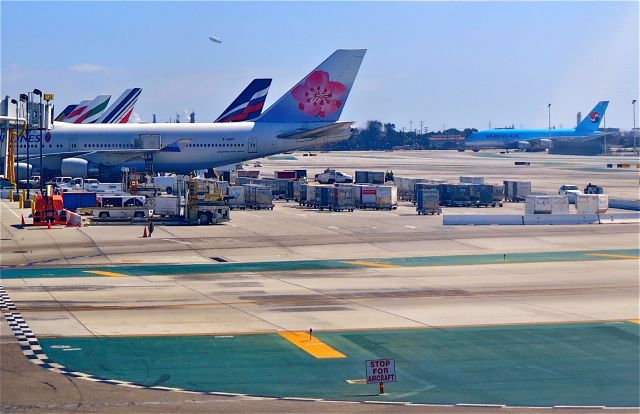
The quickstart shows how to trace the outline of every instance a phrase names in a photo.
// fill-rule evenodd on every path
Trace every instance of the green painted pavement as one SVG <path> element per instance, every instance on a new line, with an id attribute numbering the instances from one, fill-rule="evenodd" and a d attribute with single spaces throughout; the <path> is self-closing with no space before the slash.
<path id="1" fill-rule="evenodd" d="M 340 332 L 316 334 L 318 338 L 349 357 L 345 359 L 316 359 L 276 334 L 215 337 L 61 338 L 40 340 L 44 350 L 51 359 L 71 369 L 107 378 L 131 381 L 147 385 L 159 385 L 201 391 L 215 391 L 277 396 L 354 400 L 408 401 L 426 403 L 475 403 L 542 406 L 571 405 L 639 406 L 639 365 L 640 325 L 628 322 L 408 330 Z M 377 396 L 377 385 L 350 385 L 344 380 L 365 378 L 365 359 L 390 358 L 396 361 L 398 383 L 386 384 L 387 395 Z M 64 351 L 62 345 L 76 350 Z"/>
<path id="2" fill-rule="evenodd" d="M 259 262 L 174 265 L 141 265 L 74 267 L 60 268 L 16 268 L 0 270 L 0 279 L 82 277 L 96 277 L 97 275 L 86 271 L 110 271 L 132 276 L 140 276 L 221 273 L 254 272 L 345 269 L 368 268 L 365 262 L 404 267 L 468 265 L 481 265 L 486 264 L 585 261 L 618 260 L 633 257 L 640 257 L 640 249 L 623 249 L 618 250 L 569 251 L 563 252 L 513 253 L 504 256 L 500 254 L 432 256 L 405 258 L 325 260 Z"/>

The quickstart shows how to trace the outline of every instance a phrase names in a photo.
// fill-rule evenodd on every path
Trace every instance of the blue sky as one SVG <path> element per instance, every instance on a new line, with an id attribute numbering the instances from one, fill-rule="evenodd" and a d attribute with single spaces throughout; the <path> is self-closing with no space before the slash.
<path id="1" fill-rule="evenodd" d="M 139 86 L 145 89 L 135 109 L 140 119 L 150 121 L 154 112 L 161 122 L 194 109 L 198 121 L 213 121 L 254 77 L 274 77 L 267 104 L 272 103 L 337 48 L 365 48 L 369 49 L 341 119 L 363 123 L 371 118 L 394 123 L 399 127 L 418 127 L 421 120 L 430 130 L 448 128 L 502 126 L 547 127 L 547 103 L 552 102 L 552 123 L 559 127 L 574 127 L 576 111 L 586 113 L 600 100 L 611 100 L 606 119 L 607 126 L 632 127 L 632 99 L 639 97 L 639 2 L 279 2 L 42 2 L 1 2 L 1 94 L 14 96 L 35 87 L 55 93 L 57 108 L 100 94 L 112 94 L 115 98 L 126 88 Z M 224 43 L 215 44 L 207 40 L 210 35 L 220 36 Z"/>

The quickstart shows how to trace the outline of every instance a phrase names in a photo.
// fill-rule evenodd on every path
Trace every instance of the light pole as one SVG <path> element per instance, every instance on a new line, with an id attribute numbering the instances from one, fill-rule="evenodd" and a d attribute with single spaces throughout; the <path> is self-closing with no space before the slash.
<path id="1" fill-rule="evenodd" d="M 19 94 L 20 101 L 26 103 L 25 124 L 24 135 L 25 133 L 25 142 L 27 154 L 26 180 L 27 185 L 28 187 L 29 181 L 29 138 L 28 127 L 29 107 L 28 102 L 29 104 L 29 98 L 27 94 Z M 28 198 L 28 192 L 27 195 Z"/>
<path id="2" fill-rule="evenodd" d="M 16 99 L 11 99 L 11 103 L 16 104 L 16 119 L 15 123 L 16 133 L 15 156 L 14 161 L 14 166 L 10 167 L 15 169 L 14 180 L 15 178 L 16 189 L 19 190 L 19 161 L 18 163 L 19 157 L 19 126 L 18 120 L 19 104 Z"/>
<path id="3" fill-rule="evenodd" d="M 635 105 L 637 101 L 638 100 L 634 99 L 632 100 L 633 114 L 633 130 L 632 128 L 633 136 L 633 145 L 634 149 L 633 152 L 637 154 L 637 141 L 636 120 L 636 112 Z"/>
<path id="4" fill-rule="evenodd" d="M 41 195 L 43 191 L 44 174 L 43 173 L 43 156 L 42 151 L 43 153 L 42 132 L 43 125 L 42 110 L 43 110 L 42 105 L 42 92 L 38 89 L 34 89 L 32 93 L 35 95 L 39 96 L 39 107 L 38 111 L 39 119 L 39 170 L 40 175 L 39 186 L 39 190 Z"/>
<path id="5" fill-rule="evenodd" d="M 548 137 L 549 141 L 551 137 L 551 128 L 550 113 L 551 103 L 548 103 Z"/>

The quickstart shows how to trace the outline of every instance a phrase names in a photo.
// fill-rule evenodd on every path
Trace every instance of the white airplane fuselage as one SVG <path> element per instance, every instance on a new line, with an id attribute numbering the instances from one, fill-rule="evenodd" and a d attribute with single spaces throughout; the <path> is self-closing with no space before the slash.
<path id="1" fill-rule="evenodd" d="M 85 159 L 94 164 L 100 164 L 103 171 L 119 172 L 122 166 L 144 171 L 145 163 L 143 155 L 152 155 L 154 171 L 185 173 L 194 170 L 212 168 L 284 152 L 348 139 L 350 135 L 350 123 L 340 123 L 342 127 L 320 136 L 297 139 L 277 136 L 286 136 L 333 124 L 329 123 L 303 123 L 299 124 L 266 122 L 206 123 L 112 124 L 70 124 L 56 121 L 48 136 L 43 134 L 44 170 L 58 171 L 63 159 L 75 157 Z M 36 158 L 39 153 L 39 132 L 29 133 L 31 160 L 37 166 Z M 24 161 L 26 142 L 23 138 L 18 149 L 20 161 Z"/>

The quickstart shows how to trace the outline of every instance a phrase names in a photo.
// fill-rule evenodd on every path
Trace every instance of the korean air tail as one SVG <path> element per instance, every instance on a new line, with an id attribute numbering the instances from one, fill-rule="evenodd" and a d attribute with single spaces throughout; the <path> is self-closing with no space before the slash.
<path id="1" fill-rule="evenodd" d="M 253 120 L 261 114 L 272 79 L 254 79 L 231 104 L 214 122 L 236 122 Z"/>
<path id="2" fill-rule="evenodd" d="M 271 122 L 294 123 L 317 122 L 336 122 L 339 118 L 352 87 L 367 49 L 343 50 L 336 51 L 267 110 L 256 122 Z"/>
<path id="3" fill-rule="evenodd" d="M 142 91 L 142 88 L 132 88 L 124 91 L 124 92 L 105 112 L 95 123 L 127 123 L 133 111 L 135 105 Z"/>
<path id="4" fill-rule="evenodd" d="M 596 105 L 590 112 L 580 123 L 577 127 L 576 130 L 577 133 L 591 133 L 595 132 L 598 128 L 607 108 L 609 101 L 599 101 Z"/>

